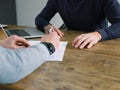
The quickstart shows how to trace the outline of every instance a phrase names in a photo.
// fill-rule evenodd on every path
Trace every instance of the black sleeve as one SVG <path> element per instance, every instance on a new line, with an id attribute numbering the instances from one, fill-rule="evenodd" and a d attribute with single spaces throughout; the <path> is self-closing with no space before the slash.
<path id="1" fill-rule="evenodd" d="M 43 32 L 44 27 L 49 24 L 51 24 L 49 22 L 52 18 L 57 12 L 58 10 L 57 9 L 57 5 L 56 0 L 48 0 L 47 4 L 46 5 L 40 14 L 38 14 L 38 15 L 35 19 L 35 24 L 37 27 L 37 28 L 42 30 Z"/>
<path id="2" fill-rule="evenodd" d="M 116 0 L 104 0 L 103 3 L 104 1 L 103 6 L 103 8 L 105 16 L 111 24 L 108 28 L 98 30 L 98 31 L 102 36 L 102 40 L 106 40 L 110 39 L 119 38 L 120 36 L 120 5 L 118 1 Z"/>

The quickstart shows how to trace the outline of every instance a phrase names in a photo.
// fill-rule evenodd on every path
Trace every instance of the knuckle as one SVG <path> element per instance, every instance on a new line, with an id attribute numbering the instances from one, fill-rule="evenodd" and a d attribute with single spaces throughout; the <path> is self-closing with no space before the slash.
<path id="1" fill-rule="evenodd" d="M 13 39 L 19 37 L 16 35 L 12 35 L 11 38 Z"/>

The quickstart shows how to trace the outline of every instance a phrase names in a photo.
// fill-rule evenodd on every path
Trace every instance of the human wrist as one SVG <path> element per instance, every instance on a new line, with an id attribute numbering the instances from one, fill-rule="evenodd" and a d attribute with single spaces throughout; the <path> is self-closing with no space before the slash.
<path id="1" fill-rule="evenodd" d="M 94 32 L 93 33 L 97 36 L 98 40 L 99 41 L 100 41 L 102 37 L 100 33 L 96 31 Z"/>
<path id="2" fill-rule="evenodd" d="M 54 53 L 55 52 L 55 48 L 53 44 L 50 42 L 41 42 L 41 44 L 45 45 L 48 50 L 50 55 Z"/>
<path id="3" fill-rule="evenodd" d="M 50 23 L 48 26 L 47 24 L 44 28 L 45 31 L 49 31 L 52 27 L 52 25 Z"/>

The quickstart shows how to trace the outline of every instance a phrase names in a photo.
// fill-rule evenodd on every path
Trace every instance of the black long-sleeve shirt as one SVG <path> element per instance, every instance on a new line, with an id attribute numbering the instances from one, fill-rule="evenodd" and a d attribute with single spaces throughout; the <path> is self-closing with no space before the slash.
<path id="1" fill-rule="evenodd" d="M 116 0 L 48 0 L 47 4 L 40 14 L 37 16 L 35 20 L 36 26 L 42 29 L 47 25 L 49 24 L 49 22 L 54 15 L 58 12 L 63 20 L 68 29 L 72 30 L 76 30 L 93 31 L 97 31 L 101 34 L 102 38 L 102 40 L 106 40 L 115 38 L 119 38 L 120 36 L 120 5 L 118 1 Z M 112 25 L 108 27 L 108 20 L 111 24 Z"/>

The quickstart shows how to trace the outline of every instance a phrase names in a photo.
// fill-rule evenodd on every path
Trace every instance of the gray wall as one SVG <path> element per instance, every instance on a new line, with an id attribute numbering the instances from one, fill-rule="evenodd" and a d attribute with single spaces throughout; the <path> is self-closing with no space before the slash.
<path id="1" fill-rule="evenodd" d="M 34 23 L 35 18 L 40 12 L 46 4 L 47 2 L 47 0 L 16 0 L 16 8 L 17 12 L 16 10 L 17 14 L 17 25 L 30 26 L 35 26 Z M 57 14 L 51 21 L 51 23 L 58 27 L 63 23 L 59 15 Z"/>
<path id="2" fill-rule="evenodd" d="M 16 26 L 16 11 L 15 0 L 1 0 L 0 3 L 0 12 L 1 10 L 0 17 L 0 23 L 3 24 L 15 24 Z"/>
<path id="3" fill-rule="evenodd" d="M 46 4 L 47 0 L 16 0 L 16 8 L 17 12 L 16 10 L 17 14 L 17 25 L 30 26 L 36 26 L 34 24 L 34 20 L 35 18 L 43 8 Z M 58 27 L 61 26 L 61 25 L 63 22 L 58 14 L 57 14 L 51 21 L 52 24 Z M 12 0 L 8 0 L 10 1 Z"/>

